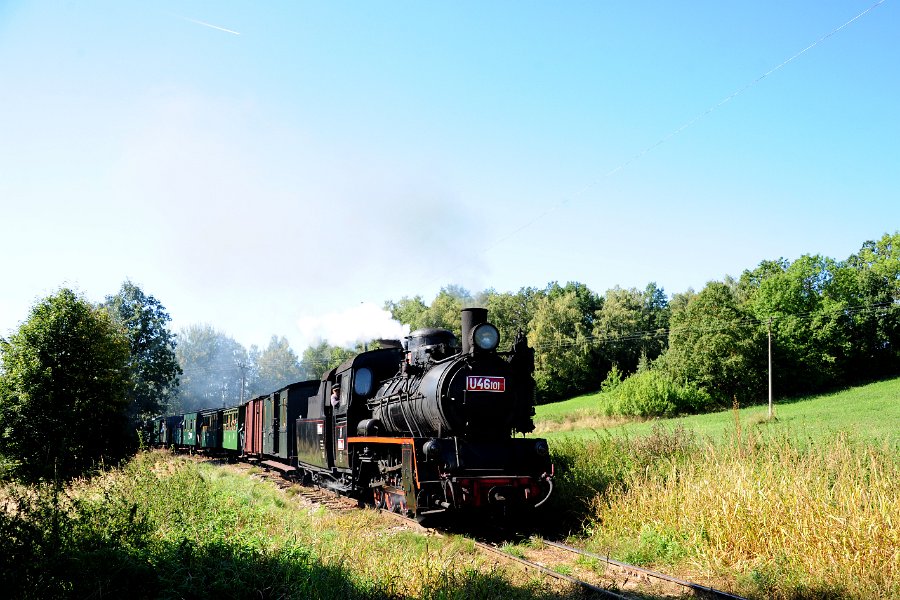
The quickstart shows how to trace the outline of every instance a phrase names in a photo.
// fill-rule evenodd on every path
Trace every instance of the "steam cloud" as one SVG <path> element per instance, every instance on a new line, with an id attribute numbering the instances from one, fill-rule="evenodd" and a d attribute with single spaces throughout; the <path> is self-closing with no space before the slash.
<path id="1" fill-rule="evenodd" d="M 297 320 L 300 336 L 298 348 L 304 348 L 326 339 L 330 344 L 349 348 L 357 343 L 381 338 L 390 339 L 402 339 L 409 334 L 409 327 L 392 319 L 390 312 L 370 303 L 362 303 L 357 306 L 341 311 L 328 313 L 314 317 L 304 316 Z"/>

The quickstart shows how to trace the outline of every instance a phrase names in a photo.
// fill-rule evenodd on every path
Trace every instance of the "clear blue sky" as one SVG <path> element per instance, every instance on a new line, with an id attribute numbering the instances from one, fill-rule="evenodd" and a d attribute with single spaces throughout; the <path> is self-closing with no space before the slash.
<path id="1" fill-rule="evenodd" d="M 417 294 L 429 302 L 444 284 L 503 291 L 576 279 L 600 293 L 613 286 L 642 287 L 653 280 L 671 295 L 756 266 L 761 260 L 815 253 L 844 260 L 866 241 L 900 229 L 900 0 L 887 0 L 842 29 L 835 30 L 875 4 L 874 0 L 811 2 L 390 2 L 13 2 L 0 2 L 0 252 L 0 336 L 15 330 L 35 301 L 66 285 L 99 302 L 128 278 L 168 307 L 175 329 L 207 322 L 248 346 L 284 334 L 300 353 L 315 329 L 340 342 L 341 334 L 321 328 L 342 313 Z"/>

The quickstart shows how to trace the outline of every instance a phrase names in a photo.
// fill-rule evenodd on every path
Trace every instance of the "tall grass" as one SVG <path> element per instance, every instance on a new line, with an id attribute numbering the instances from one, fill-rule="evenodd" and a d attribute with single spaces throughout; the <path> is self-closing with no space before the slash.
<path id="1" fill-rule="evenodd" d="M 0 491 L 4 503 L 0 515 L 0 596 L 14 598 L 403 598 L 541 598 L 554 596 L 543 581 L 511 576 L 484 560 L 466 540 L 430 538 L 401 529 L 372 510 L 338 514 L 322 509 L 304 508 L 270 484 L 236 474 L 224 468 L 199 464 L 160 453 L 140 455 L 127 467 L 65 489 L 4 486 Z"/>
<path id="2" fill-rule="evenodd" d="M 566 454 L 567 465 L 577 470 L 560 483 L 577 495 L 589 488 L 583 482 L 603 483 L 589 463 L 599 451 L 608 463 L 617 460 L 622 465 L 605 485 L 596 485 L 587 514 L 587 533 L 591 547 L 627 561 L 668 567 L 682 574 L 712 581 L 754 598 L 900 598 L 900 457 L 890 448 L 861 443 L 843 433 L 809 440 L 783 435 L 766 438 L 757 432 L 744 433 L 738 427 L 727 441 L 717 443 L 659 429 L 647 437 L 630 439 L 609 437 L 580 445 L 569 441 L 555 450 Z"/>

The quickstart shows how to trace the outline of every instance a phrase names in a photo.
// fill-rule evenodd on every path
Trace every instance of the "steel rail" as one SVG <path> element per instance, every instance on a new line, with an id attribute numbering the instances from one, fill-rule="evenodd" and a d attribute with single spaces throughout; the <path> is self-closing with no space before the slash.
<path id="1" fill-rule="evenodd" d="M 665 581 L 702 594 L 708 597 L 730 600 L 747 600 L 746 598 L 688 581 L 679 579 L 665 574 L 619 561 L 578 548 L 557 542 L 543 540 L 544 544 L 572 552 L 587 557 L 597 559 L 623 570 L 637 572 L 646 576 Z"/>
<path id="2" fill-rule="evenodd" d="M 615 600 L 632 600 L 632 597 L 622 595 L 604 588 L 599 587 L 578 579 L 552 570 L 540 564 L 512 555 L 486 543 L 473 540 L 476 547 L 489 551 L 509 560 L 517 562 L 551 576 L 579 586 L 587 590 Z"/>

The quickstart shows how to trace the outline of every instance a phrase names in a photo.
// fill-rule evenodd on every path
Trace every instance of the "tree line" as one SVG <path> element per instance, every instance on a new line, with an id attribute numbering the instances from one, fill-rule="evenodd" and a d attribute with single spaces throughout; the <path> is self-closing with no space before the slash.
<path id="1" fill-rule="evenodd" d="M 610 392 L 606 410 L 612 414 L 647 416 L 697 412 L 766 398 L 770 344 L 773 385 L 779 397 L 815 392 L 900 373 L 900 232 L 864 243 L 858 252 L 841 261 L 819 255 L 805 255 L 796 260 L 767 260 L 735 277 L 710 282 L 698 292 L 691 289 L 669 296 L 652 281 L 642 289 L 613 287 L 601 295 L 578 281 L 504 293 L 491 289 L 474 294 L 458 286 L 445 286 L 428 305 L 420 295 L 384 303 L 394 319 L 415 329 L 440 326 L 460 334 L 460 309 L 470 306 L 485 306 L 508 346 L 520 331 L 535 350 L 536 400 L 549 402 L 600 389 Z M 193 325 L 176 335 L 169 330 L 170 317 L 162 303 L 127 280 L 117 293 L 94 305 L 67 288 L 35 304 L 28 318 L 9 339 L 0 339 L 0 475 L 30 480 L 73 477 L 92 468 L 100 460 L 115 461 L 136 448 L 139 425 L 153 415 L 232 405 L 299 380 L 315 379 L 366 347 L 345 348 L 321 342 L 297 356 L 284 337 L 272 336 L 268 347 L 247 349 L 210 325 Z"/>
<path id="2" fill-rule="evenodd" d="M 653 281 L 642 289 L 613 287 L 601 295 L 580 282 L 552 283 L 543 288 L 525 287 L 515 293 L 486 290 L 474 295 L 456 285 L 444 288 L 428 306 L 419 295 L 385 303 L 395 319 L 412 327 L 445 327 L 459 334 L 458 309 L 475 305 L 489 308 L 489 317 L 511 341 L 516 330 L 524 332 L 536 353 L 537 401 L 549 402 L 602 388 L 612 392 L 611 413 L 644 416 L 677 414 L 764 400 L 768 386 L 769 341 L 771 337 L 773 386 L 780 397 L 811 393 L 900 373 L 900 232 L 864 243 L 858 252 L 841 261 L 819 255 L 805 255 L 796 260 L 766 260 L 738 276 L 709 282 L 698 292 L 691 289 L 668 297 Z"/>
<path id="3" fill-rule="evenodd" d="M 323 374 L 363 350 L 362 344 L 352 348 L 345 348 L 322 341 L 305 349 L 300 357 L 292 350 L 286 337 L 273 335 L 267 347 L 261 349 L 254 345 L 248 350 L 228 335 L 207 324 L 189 326 L 179 333 L 175 355 L 182 370 L 178 394 L 171 399 L 169 409 L 177 413 L 213 407 L 232 406 L 259 395 L 268 394 L 290 383 L 320 378 Z"/>
<path id="4" fill-rule="evenodd" d="M 249 352 L 232 338 L 208 325 L 194 325 L 174 335 L 169 326 L 171 319 L 162 303 L 127 280 L 118 292 L 95 305 L 66 287 L 35 304 L 27 319 L 9 339 L 0 339 L 0 479 L 11 477 L 25 481 L 64 480 L 84 474 L 103 462 L 110 464 L 130 455 L 137 447 L 144 422 L 157 415 L 231 405 L 297 381 L 316 378 L 362 350 L 332 346 L 324 341 L 305 350 L 299 360 L 284 337 L 273 336 L 265 350 L 252 346 Z"/>

